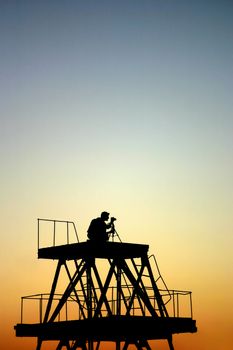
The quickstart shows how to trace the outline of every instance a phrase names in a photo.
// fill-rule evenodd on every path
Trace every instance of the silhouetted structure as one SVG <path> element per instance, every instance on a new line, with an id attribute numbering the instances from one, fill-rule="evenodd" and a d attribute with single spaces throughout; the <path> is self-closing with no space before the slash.
<path id="1" fill-rule="evenodd" d="M 38 258 L 57 260 L 57 267 L 49 294 L 40 294 L 22 298 L 22 305 L 21 322 L 15 326 L 17 337 L 37 337 L 37 350 L 41 350 L 43 342 L 52 340 L 56 350 L 67 349 L 99 350 L 104 342 L 114 342 L 116 350 L 126 350 L 131 344 L 137 349 L 151 349 L 151 340 L 164 339 L 168 341 L 170 350 L 173 350 L 172 335 L 176 333 L 191 333 L 196 332 L 196 323 L 192 316 L 191 292 L 169 291 L 161 276 L 154 256 L 148 257 L 148 245 L 107 241 L 98 243 L 94 241 L 79 242 L 76 231 L 77 243 L 72 243 L 60 245 L 56 245 L 56 234 L 55 225 L 58 221 L 53 221 L 54 225 L 53 240 L 53 246 L 41 248 L 38 243 Z M 33 300 L 38 303 L 39 317 L 37 322 L 29 323 L 23 323 L 25 304 L 27 300 Z M 182 310 L 180 298 L 188 298 L 188 303 Z M 67 243 L 69 242 L 69 224 L 75 224 L 67 222 Z M 63 292 L 58 295 L 58 288 L 62 288 Z M 38 242 L 40 238 L 38 228 Z M 164 288 L 159 288 L 160 283 Z M 185 312 L 185 316 L 180 315 Z"/>

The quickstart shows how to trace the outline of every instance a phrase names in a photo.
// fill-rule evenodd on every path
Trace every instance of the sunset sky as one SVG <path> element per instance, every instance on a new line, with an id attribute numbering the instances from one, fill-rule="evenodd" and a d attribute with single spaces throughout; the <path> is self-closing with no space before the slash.
<path id="1" fill-rule="evenodd" d="M 233 2 L 229 0 L 57 0 L 10 0 L 1 0 L 0 5 L 0 139 L 1 185 L 0 208 L 1 213 L 0 276 L 1 283 L 0 314 L 0 348 L 11 350 L 35 350 L 35 339 L 15 338 L 14 325 L 20 322 L 20 297 L 26 295 L 49 292 L 56 263 L 37 259 L 37 218 L 73 220 L 76 224 L 80 240 L 86 240 L 86 231 L 91 219 L 105 209 L 117 218 L 116 227 L 122 241 L 149 244 L 149 252 L 156 255 L 162 275 L 170 289 L 192 290 L 194 317 L 197 321 L 198 333 L 174 336 L 175 350 L 232 350 L 233 328 L 233 221 L 232 217 L 233 199 Z M 167 342 L 159 342 L 158 350 L 168 350 Z"/>

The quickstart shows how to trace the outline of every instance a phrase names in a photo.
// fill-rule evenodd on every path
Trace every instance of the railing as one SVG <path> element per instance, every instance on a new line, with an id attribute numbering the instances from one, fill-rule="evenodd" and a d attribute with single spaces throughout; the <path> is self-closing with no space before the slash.
<path id="1" fill-rule="evenodd" d="M 168 290 L 160 290 L 160 294 L 161 294 L 163 298 L 167 296 L 169 296 L 169 301 L 166 306 L 167 306 L 169 314 L 174 317 L 183 317 L 184 313 L 185 313 L 187 318 L 188 317 L 193 318 L 192 296 L 192 292 L 190 291 L 169 290 Z M 182 297 L 182 303 L 180 300 Z M 183 299 L 185 298 L 186 300 Z M 170 302 L 171 299 L 171 304 Z"/>
<path id="2" fill-rule="evenodd" d="M 170 317 L 182 317 L 193 318 L 192 303 L 192 296 L 190 291 L 166 290 L 159 290 L 162 299 L 167 297 L 167 293 L 172 298 L 166 306 L 169 316 Z M 32 323 L 37 322 L 42 323 L 49 298 L 49 294 L 45 293 L 46 294 L 37 294 L 29 296 L 25 296 L 21 298 L 21 323 L 23 323 L 25 318 L 30 319 Z M 56 321 L 78 320 L 87 317 L 87 302 L 82 291 L 78 290 L 69 296 L 61 311 L 57 317 Z M 119 314 L 119 301 L 116 297 L 117 293 L 117 287 L 109 287 L 107 295 L 107 300 L 113 316 Z M 133 290 L 133 287 L 125 286 L 121 286 L 124 296 L 120 298 L 120 314 L 125 316 L 126 308 L 125 302 L 130 302 Z M 144 304 L 143 306 L 143 310 L 138 302 L 137 298 L 135 298 L 131 307 L 131 316 L 151 316 Z M 156 311 L 158 311 L 157 301 L 154 295 L 150 295 L 153 287 L 145 287 L 151 304 Z M 53 297 L 53 308 L 55 308 L 62 297 L 62 294 L 55 294 Z M 97 304 L 97 301 L 93 295 L 91 298 L 91 308 L 94 313 Z M 103 317 L 108 315 L 108 311 L 103 304 L 101 311 Z M 100 293 L 99 288 L 95 288 L 95 293 L 99 299 Z M 29 305 L 27 304 L 31 301 L 35 303 Z"/>
<path id="3" fill-rule="evenodd" d="M 165 297 L 166 294 L 166 299 L 164 296 L 163 300 L 165 305 L 172 299 L 172 297 L 168 288 L 162 276 L 156 259 L 154 254 L 150 256 L 149 255 L 149 260 L 152 259 L 154 263 L 155 267 L 155 269 L 153 269 L 153 273 L 155 282 L 158 287 L 161 291 L 163 291 Z M 156 274 L 156 270 L 157 272 L 157 277 Z M 165 291 L 164 289 L 165 287 Z"/>
<path id="4" fill-rule="evenodd" d="M 29 313 L 30 312 L 26 312 L 25 307 L 26 301 L 28 305 L 30 301 L 34 301 L 33 307 L 30 303 L 30 308 L 31 312 L 30 313 L 34 320 L 36 322 L 42 323 L 43 321 L 43 317 L 44 317 L 47 304 L 50 295 L 48 293 L 45 293 L 41 294 L 36 294 L 28 296 L 25 296 L 21 298 L 21 323 L 24 323 L 25 313 Z M 73 302 L 77 302 L 71 296 L 68 300 L 65 305 L 64 311 L 64 315 L 59 314 L 57 319 L 58 321 L 63 320 L 68 320 L 68 303 Z M 62 294 L 55 294 L 53 297 L 53 302 L 59 302 L 62 296 Z M 27 314 L 28 318 L 30 317 Z"/>
<path id="5" fill-rule="evenodd" d="M 46 219 L 38 218 L 37 221 L 37 227 L 38 245 L 38 249 L 40 249 L 42 245 L 42 237 L 43 233 L 46 235 L 45 241 L 46 241 L 46 247 L 47 246 L 55 246 L 59 244 L 68 244 L 76 242 L 79 242 L 79 240 L 75 224 L 74 222 L 65 220 L 60 220 Z M 42 228 L 42 224 L 46 224 L 47 222 L 47 226 Z M 57 237 L 60 235 L 62 237 Z M 72 234 L 72 238 L 71 240 L 71 236 Z M 44 231 L 46 231 L 46 234 L 45 233 Z M 43 244 L 44 247 L 45 245 L 45 244 Z"/>

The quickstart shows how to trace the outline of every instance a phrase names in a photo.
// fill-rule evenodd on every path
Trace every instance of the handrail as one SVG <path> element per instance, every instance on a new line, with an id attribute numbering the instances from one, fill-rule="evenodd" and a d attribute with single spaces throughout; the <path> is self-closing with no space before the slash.
<path id="1" fill-rule="evenodd" d="M 189 296 L 189 303 L 190 317 L 193 318 L 193 314 L 192 299 L 192 292 L 190 291 L 171 290 L 170 290 L 161 290 L 161 289 L 159 290 L 164 297 L 167 294 L 162 294 L 164 292 L 168 292 L 168 294 L 171 298 L 169 301 L 172 299 L 173 305 L 173 317 L 180 317 L 180 305 L 179 298 L 182 296 Z"/>
<path id="2" fill-rule="evenodd" d="M 169 298 L 165 303 L 165 305 L 170 301 L 172 297 L 171 296 L 169 292 L 169 290 L 166 284 L 166 283 L 163 278 L 161 273 L 156 259 L 154 254 L 153 254 L 149 256 L 148 259 L 153 258 L 156 268 L 158 272 L 158 276 L 160 276 L 155 280 L 156 284 L 157 282 L 160 278 L 162 282 L 165 288 L 165 289 L 168 293 L 167 296 L 168 294 Z"/>
<path id="3" fill-rule="evenodd" d="M 52 219 L 42 218 L 38 218 L 37 221 L 37 229 L 38 251 L 40 248 L 40 223 L 43 222 L 52 222 L 53 224 L 53 246 L 57 245 L 56 244 L 56 229 L 57 223 L 61 223 L 66 224 L 66 238 L 65 243 L 68 244 L 69 244 L 70 240 L 70 229 L 69 231 L 70 226 L 72 226 L 78 243 L 79 243 L 79 240 L 76 227 L 74 222 L 72 221 L 64 220 Z"/>
<path id="4" fill-rule="evenodd" d="M 193 318 L 192 299 L 192 294 L 190 291 L 170 290 L 166 290 L 158 289 L 162 297 L 171 296 L 170 303 L 170 308 L 169 317 L 184 317 Z M 28 300 L 32 300 L 37 301 L 36 307 L 39 312 L 38 317 L 41 324 L 42 322 L 45 302 L 49 300 L 50 294 L 48 293 L 40 293 L 42 294 L 37 294 L 25 296 L 21 298 L 21 324 L 24 320 L 24 310 L 25 312 L 24 303 Z M 81 307 L 83 310 L 87 310 L 87 306 L 84 300 L 82 305 L 80 305 L 80 300 L 84 297 L 81 289 L 76 291 L 80 298 L 78 303 L 74 293 L 70 295 L 66 302 L 65 309 L 65 314 L 64 321 L 67 321 L 70 315 L 68 315 L 68 305 L 72 302 L 76 304 L 80 313 Z M 113 296 L 116 295 L 116 287 L 112 286 L 111 298 L 108 302 L 111 307 L 113 315 L 116 314 L 117 306 L 116 308 L 117 298 Z M 186 296 L 190 298 L 186 302 L 188 310 L 184 311 L 183 309 L 184 303 L 179 302 L 181 298 Z M 135 299 L 132 309 L 133 315 L 135 315 L 135 312 L 141 308 Z M 149 296 L 149 299 L 155 310 L 157 310 L 156 300 L 155 296 Z M 56 293 L 53 297 L 53 301 L 59 301 L 64 295 Z M 125 301 L 128 297 L 130 300 L 130 292 L 129 295 L 125 295 Z M 152 287 L 146 287 L 147 290 L 152 290 Z M 124 288 L 129 289 L 129 286 L 121 286 Z M 60 320 L 60 313 L 58 316 L 58 320 Z M 100 290 L 99 288 L 95 288 L 96 291 Z M 93 302 L 95 302 L 95 299 L 93 295 Z M 133 289 L 132 285 L 130 289 Z M 81 319 L 81 316 L 78 318 Z M 105 312 L 105 310 L 102 311 Z M 106 312 L 107 315 L 107 309 Z"/>

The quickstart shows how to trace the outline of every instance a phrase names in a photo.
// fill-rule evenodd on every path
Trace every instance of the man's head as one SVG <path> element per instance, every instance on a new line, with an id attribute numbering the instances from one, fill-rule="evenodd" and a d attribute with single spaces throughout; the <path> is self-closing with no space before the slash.
<path id="1" fill-rule="evenodd" d="M 105 221 L 107 221 L 109 219 L 109 215 L 110 215 L 108 212 L 104 211 L 101 213 L 101 218 Z"/>

